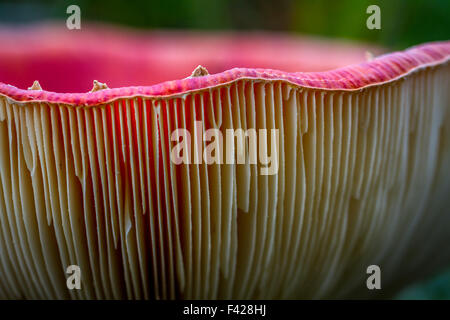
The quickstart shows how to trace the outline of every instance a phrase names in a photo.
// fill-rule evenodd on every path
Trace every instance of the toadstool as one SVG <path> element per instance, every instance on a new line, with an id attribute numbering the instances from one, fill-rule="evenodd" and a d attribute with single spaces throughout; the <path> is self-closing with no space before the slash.
<path id="1" fill-rule="evenodd" d="M 79 42 L 64 41 L 69 34 L 48 28 L 1 32 L 0 67 L 0 257 L 0 298 L 58 299 L 295 298 L 371 297 L 366 287 L 366 268 L 370 265 L 381 266 L 384 293 L 449 263 L 450 251 L 440 250 L 449 242 L 450 212 L 450 149 L 449 42 L 431 43 L 365 60 L 366 49 L 331 44 L 327 61 L 317 61 L 315 54 L 325 57 L 321 44 L 301 40 L 219 35 L 213 41 L 228 53 L 210 64 L 200 60 L 215 55 L 202 49 L 212 39 L 210 35 L 193 35 L 196 45 L 182 43 L 177 47 L 166 39 L 182 39 L 176 34 L 147 36 L 100 30 L 76 34 Z M 263 164 L 172 163 L 170 153 L 176 142 L 170 136 L 178 127 L 190 131 L 193 143 L 205 144 L 194 124 L 198 120 L 204 129 L 278 129 L 278 171 L 270 175 L 259 174 Z M 72 84 L 77 91 L 93 81 L 80 82 L 86 74 L 95 73 L 112 88 L 96 81 L 90 93 L 54 93 Z M 82 290 L 67 290 L 67 267 L 78 265 L 82 274 Z M 148 86 L 115 87 L 121 81 L 152 82 L 151 67 L 156 68 L 154 82 L 175 74 L 181 79 Z M 255 63 L 285 71 L 259 68 L 234 68 L 217 74 L 222 65 L 227 68 L 233 59 L 242 63 Z M 93 35 L 100 36 L 113 51 L 102 59 Z M 297 55 L 307 69 L 307 58 L 319 72 L 295 72 Z M 6 85 L 39 79 L 28 91 Z M 28 40 L 40 33 L 53 33 L 40 45 Z M 155 56 L 177 62 L 154 66 Z M 192 69 L 176 74 L 187 58 Z M 142 37 L 155 40 L 146 48 Z M 286 56 L 286 66 L 276 55 Z M 132 67 L 140 65 L 142 74 Z M 269 147 L 275 142 L 268 138 Z"/>

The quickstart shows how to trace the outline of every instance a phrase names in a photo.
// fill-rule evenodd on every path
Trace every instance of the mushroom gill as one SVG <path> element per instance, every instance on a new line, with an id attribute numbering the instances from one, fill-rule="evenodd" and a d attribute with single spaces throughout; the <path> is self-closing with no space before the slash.
<path id="1" fill-rule="evenodd" d="M 201 67 L 189 77 L 152 86 L 109 89 L 107 85 L 96 81 L 92 91 L 84 94 L 61 94 L 45 91 L 45 82 L 36 83 L 27 91 L 0 83 L 0 298 L 53 299 L 74 299 L 319 298 L 368 297 L 376 294 L 366 288 L 367 266 L 378 265 L 382 273 L 382 294 L 388 294 L 404 284 L 449 264 L 450 250 L 441 250 L 449 242 L 450 212 L 450 116 L 449 73 L 450 42 L 428 44 L 335 70 L 315 73 L 290 73 L 266 69 L 233 69 L 216 75 Z M 180 128 L 190 131 L 194 150 L 206 148 L 208 143 L 201 134 L 208 129 L 278 129 L 278 143 L 270 137 L 267 141 L 268 150 L 276 142 L 278 165 L 276 174 L 260 174 L 264 164 L 173 163 L 171 153 L 178 141 L 172 140 L 172 131 Z M 82 279 L 81 290 L 68 290 L 66 268 L 71 265 L 80 266 Z M 196 155 L 192 151 L 188 156 L 191 161 Z M 224 137 L 224 144 L 235 143 Z M 246 144 L 245 156 L 251 152 Z"/>

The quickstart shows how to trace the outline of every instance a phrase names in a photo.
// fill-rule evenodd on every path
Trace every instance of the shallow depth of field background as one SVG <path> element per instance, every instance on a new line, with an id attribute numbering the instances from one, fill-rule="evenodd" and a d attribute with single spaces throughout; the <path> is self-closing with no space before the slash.
<path id="1" fill-rule="evenodd" d="M 400 50 L 423 42 L 450 39 L 450 0 L 267 0 L 123 0 L 119 1 L 113 0 L 106 1 L 74 0 L 32 1 L 0 0 L 0 24 L 24 24 L 50 20 L 60 20 L 64 24 L 67 17 L 66 8 L 72 4 L 80 5 L 82 30 L 73 32 L 82 32 L 84 21 L 96 21 L 141 29 L 206 30 L 263 30 L 303 34 L 373 43 L 391 50 Z M 402 299 L 450 299 L 450 272 L 445 272 L 432 278 L 421 282 L 406 289 L 396 297 Z M 369 30 L 366 26 L 366 8 L 373 3 L 381 7 L 381 30 Z"/>

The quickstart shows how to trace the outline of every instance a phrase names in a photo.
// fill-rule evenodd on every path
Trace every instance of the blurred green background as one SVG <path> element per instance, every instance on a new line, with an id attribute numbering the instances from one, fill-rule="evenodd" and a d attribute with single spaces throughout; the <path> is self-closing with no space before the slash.
<path id="1" fill-rule="evenodd" d="M 0 22 L 17 23 L 26 23 L 48 19 L 67 19 L 66 9 L 69 4 L 76 4 L 80 6 L 83 20 L 94 20 L 140 28 L 216 30 L 224 29 L 241 30 L 265 30 L 286 31 L 371 42 L 393 49 L 400 49 L 423 42 L 449 39 L 450 33 L 450 0 L 275 0 L 127 0 L 94 1 L 96 0 L 10 1 L 2 0 L 0 4 Z M 366 8 L 374 3 L 381 8 L 381 30 L 370 30 L 366 28 Z"/>
<path id="2" fill-rule="evenodd" d="M 296 33 L 374 43 L 392 50 L 398 50 L 423 42 L 450 39 L 450 0 L 278 0 L 274 1 L 256 0 L 168 0 L 154 1 L 150 0 L 106 1 L 73 0 L 35 1 L 0 1 L 0 23 L 21 24 L 58 19 L 67 20 L 66 8 L 72 4 L 80 5 L 82 21 L 97 21 L 142 29 L 182 29 L 205 30 L 265 30 Z M 399 299 L 450 299 L 450 271 L 409 287 L 395 297 Z M 366 26 L 367 15 L 366 8 L 374 3 L 381 8 L 381 30 L 369 30 Z"/>

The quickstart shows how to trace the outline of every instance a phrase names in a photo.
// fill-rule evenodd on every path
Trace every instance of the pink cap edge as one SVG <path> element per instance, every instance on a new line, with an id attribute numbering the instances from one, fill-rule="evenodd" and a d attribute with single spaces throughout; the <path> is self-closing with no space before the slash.
<path id="1" fill-rule="evenodd" d="M 277 70 L 265 69 L 234 68 L 221 73 L 178 80 L 169 81 L 149 86 L 135 86 L 107 89 L 95 92 L 79 93 L 59 93 L 42 90 L 25 90 L 0 82 L 0 95 L 4 96 L 17 102 L 44 102 L 64 104 L 78 106 L 93 106 L 108 103 L 121 98 L 140 97 L 168 97 L 228 84 L 239 80 L 246 79 L 273 81 L 285 81 L 295 86 L 335 91 L 351 91 L 360 90 L 364 88 L 389 82 L 419 69 L 446 63 L 450 58 L 450 41 L 442 41 L 423 44 L 403 51 L 386 54 L 369 61 L 323 72 L 302 72 L 290 73 Z"/>

